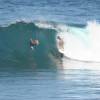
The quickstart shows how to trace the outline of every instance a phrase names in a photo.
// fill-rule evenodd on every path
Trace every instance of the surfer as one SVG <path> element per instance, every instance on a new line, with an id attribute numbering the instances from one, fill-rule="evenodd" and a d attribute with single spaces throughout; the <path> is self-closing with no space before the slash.
<path id="1" fill-rule="evenodd" d="M 30 42 L 30 46 L 33 51 L 34 47 L 37 47 L 35 46 L 39 45 L 39 41 L 37 40 L 33 40 L 31 37 Z"/>
<path id="2" fill-rule="evenodd" d="M 64 43 L 63 39 L 59 36 L 56 38 L 60 41 L 58 41 L 59 48 L 64 50 Z"/>
<path id="3" fill-rule="evenodd" d="M 63 39 L 59 36 L 57 36 L 58 41 L 58 45 L 60 52 L 61 55 L 59 56 L 63 57 L 64 47 L 64 43 Z"/>

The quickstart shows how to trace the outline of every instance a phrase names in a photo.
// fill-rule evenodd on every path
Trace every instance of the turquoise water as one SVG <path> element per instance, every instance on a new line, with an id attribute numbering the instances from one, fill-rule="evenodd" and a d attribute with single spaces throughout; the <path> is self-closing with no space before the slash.
<path id="1" fill-rule="evenodd" d="M 61 58 L 56 45 L 56 35 L 58 35 L 58 30 L 62 32 L 66 32 L 64 29 L 63 25 L 67 26 L 72 30 L 73 36 L 78 37 L 79 40 L 85 41 L 86 44 L 88 40 L 87 34 L 85 28 L 89 20 L 91 22 L 95 20 L 99 23 L 100 21 L 99 8 L 100 10 L 100 3 L 98 0 L 92 1 L 94 0 L 79 0 L 81 1 L 75 0 L 26 0 L 0 0 L 0 100 L 99 100 L 100 98 L 100 63 L 93 62 L 89 62 L 75 61 L 71 59 L 67 58 Z M 30 49 L 29 42 L 30 38 L 37 39 L 40 41 L 40 45 L 33 51 Z M 42 23 L 42 27 L 36 26 L 36 22 Z M 57 29 L 59 25 L 61 25 L 61 29 Z M 77 51 L 77 53 L 79 52 L 81 51 Z"/>

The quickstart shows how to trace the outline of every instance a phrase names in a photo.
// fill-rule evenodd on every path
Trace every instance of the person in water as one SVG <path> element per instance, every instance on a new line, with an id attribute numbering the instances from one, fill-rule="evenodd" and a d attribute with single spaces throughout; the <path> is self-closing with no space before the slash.
<path id="1" fill-rule="evenodd" d="M 59 48 L 64 50 L 64 43 L 63 39 L 59 36 L 57 36 L 57 38 L 59 41 L 58 42 Z"/>
<path id="2" fill-rule="evenodd" d="M 58 41 L 58 45 L 59 49 L 62 49 L 60 50 L 64 51 L 64 43 L 63 39 L 59 36 L 57 36 Z M 60 52 L 60 57 L 63 57 L 64 56 L 63 52 Z"/>
<path id="3" fill-rule="evenodd" d="M 31 37 L 30 42 L 30 46 L 32 50 L 37 46 L 39 45 L 39 40 L 33 40 Z"/>

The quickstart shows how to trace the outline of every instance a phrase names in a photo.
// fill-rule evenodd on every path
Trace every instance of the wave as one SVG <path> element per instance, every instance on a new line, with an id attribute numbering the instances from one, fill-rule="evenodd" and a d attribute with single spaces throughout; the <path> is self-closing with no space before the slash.
<path id="1" fill-rule="evenodd" d="M 0 65 L 3 66 L 40 66 L 44 67 L 48 65 L 52 65 L 56 62 L 52 59 L 60 58 L 57 56 L 59 56 L 58 49 L 57 51 L 55 36 L 56 38 L 56 31 L 54 29 L 48 28 L 41 28 L 35 25 L 35 23 L 18 22 L 16 23 L 8 25 L 10 26 L 0 27 Z M 40 44 L 32 51 L 30 48 L 29 44 L 30 38 L 37 39 L 39 40 Z"/>
<path id="2" fill-rule="evenodd" d="M 86 26 L 68 25 L 60 23 L 51 22 L 43 21 L 27 22 L 23 21 L 22 23 L 21 21 L 9 25 L 7 26 L 1 26 L 0 29 L 0 65 L 3 66 L 45 66 L 47 67 L 48 65 L 52 66 L 52 65 L 56 66 L 56 64 L 57 60 L 61 59 L 59 52 L 58 53 L 59 48 L 57 48 L 57 38 L 56 40 L 57 35 L 61 36 L 63 38 L 64 42 L 64 56 L 68 58 L 81 61 L 92 62 L 99 62 L 100 60 L 100 52 L 99 54 L 100 48 L 100 44 L 99 46 L 100 38 L 99 40 L 100 27 L 99 23 L 95 22 L 88 22 L 88 24 Z M 40 44 L 33 52 L 30 48 L 29 43 L 30 38 L 37 39 L 39 40 Z"/>

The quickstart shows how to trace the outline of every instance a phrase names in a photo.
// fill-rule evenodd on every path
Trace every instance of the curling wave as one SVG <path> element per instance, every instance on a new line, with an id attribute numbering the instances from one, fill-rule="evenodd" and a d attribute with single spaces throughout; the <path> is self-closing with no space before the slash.
<path id="1" fill-rule="evenodd" d="M 62 37 L 64 41 L 64 54 L 67 58 L 84 61 L 100 62 L 100 52 L 99 54 L 100 48 L 100 44 L 99 46 L 100 40 L 100 34 L 99 36 L 100 31 L 100 27 L 99 23 L 95 22 L 90 22 L 86 25 L 88 26 L 78 26 L 76 25 L 70 26 L 63 24 L 51 22 L 48 22 L 36 21 L 34 22 L 28 22 L 30 23 L 23 22 L 19 22 L 3 27 L 2 25 L 0 28 L 0 65 L 3 66 L 34 66 L 38 65 L 41 66 L 45 66 L 56 64 L 54 63 L 58 61 L 55 59 L 59 59 L 60 57 L 59 52 L 59 48 L 57 48 L 57 44 L 56 37 L 58 35 Z M 33 51 L 30 49 L 29 42 L 30 38 L 37 39 L 40 41 L 40 45 Z"/>
<path id="2" fill-rule="evenodd" d="M 53 59 L 57 58 L 57 57 L 59 53 L 57 52 L 55 36 L 56 36 L 56 31 L 54 29 L 48 28 L 40 28 L 33 23 L 32 23 L 19 22 L 15 23 L 5 27 L 0 27 L 0 66 L 31 66 L 32 65 L 36 66 L 40 66 L 44 67 L 49 64 L 50 65 L 54 64 L 53 63 Z M 39 40 L 40 44 L 39 46 L 32 51 L 30 48 L 29 43 L 30 38 L 37 39 Z"/>

